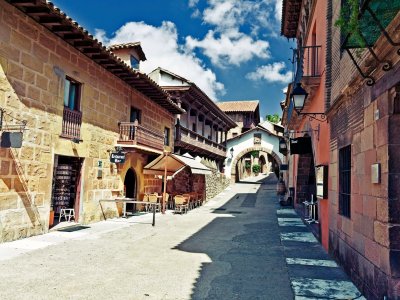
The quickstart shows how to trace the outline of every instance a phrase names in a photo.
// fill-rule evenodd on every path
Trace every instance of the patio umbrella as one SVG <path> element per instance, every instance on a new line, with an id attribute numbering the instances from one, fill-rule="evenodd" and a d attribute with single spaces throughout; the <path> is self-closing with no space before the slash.
<path id="1" fill-rule="evenodd" d="M 167 177 L 172 176 L 180 171 L 187 166 L 191 168 L 192 174 L 200 174 L 207 175 L 211 174 L 211 170 L 193 158 L 188 156 L 183 156 L 175 154 L 168 152 L 164 152 L 164 153 L 144 167 L 143 173 L 145 174 L 164 175 L 163 183 L 164 189 L 162 201 L 162 212 L 165 213 L 165 209 Z"/>

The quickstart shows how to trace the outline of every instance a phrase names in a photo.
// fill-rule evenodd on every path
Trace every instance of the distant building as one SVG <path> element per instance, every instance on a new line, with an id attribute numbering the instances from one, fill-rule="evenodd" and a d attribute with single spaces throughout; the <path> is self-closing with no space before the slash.
<path id="1" fill-rule="evenodd" d="M 231 129 L 228 133 L 228 139 L 235 137 L 257 126 L 260 122 L 259 101 L 257 100 L 243 100 L 241 101 L 236 101 L 218 102 L 217 104 L 219 108 L 227 114 L 230 118 L 236 122 L 237 127 Z"/>
<path id="2" fill-rule="evenodd" d="M 112 52 L 120 58 L 129 66 L 134 69 L 139 70 L 140 70 L 140 62 L 146 60 L 146 57 L 141 47 L 141 46 L 140 42 L 134 42 L 132 43 L 128 43 L 111 45 L 108 49 L 108 50 Z"/>
<path id="3" fill-rule="evenodd" d="M 215 178 L 206 178 L 207 196 L 209 198 L 217 193 L 224 188 L 229 181 L 217 175 L 222 171 L 227 151 L 226 146 L 226 142 L 229 130 L 236 127 L 236 123 L 226 114 L 194 83 L 180 76 L 162 68 L 157 68 L 149 74 L 149 77 L 161 86 L 179 106 L 185 110 L 185 113 L 178 115 L 176 119 L 175 132 L 170 134 L 174 137 L 174 145 L 172 149 L 174 153 L 181 154 L 189 153 L 193 157 L 200 156 L 206 164 L 214 170 Z M 190 189 L 195 179 L 191 177 L 192 184 L 188 184 L 187 178 L 181 183 L 184 187 L 176 185 L 173 189 L 183 191 Z M 224 184 L 219 183 L 224 180 Z M 177 182 L 176 176 L 174 181 Z"/>

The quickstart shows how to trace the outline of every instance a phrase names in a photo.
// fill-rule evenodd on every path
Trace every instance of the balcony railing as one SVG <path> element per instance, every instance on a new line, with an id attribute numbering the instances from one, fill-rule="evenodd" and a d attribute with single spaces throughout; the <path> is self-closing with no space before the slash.
<path id="1" fill-rule="evenodd" d="M 119 122 L 119 132 L 120 134 L 118 142 L 119 144 L 140 145 L 147 146 L 162 151 L 164 148 L 164 134 L 160 132 L 154 131 L 143 126 L 138 124 L 137 122 L 132 123 L 128 122 Z"/>
<path id="2" fill-rule="evenodd" d="M 190 146 L 191 148 L 194 147 L 198 148 L 200 150 L 205 150 L 212 153 L 225 157 L 226 155 L 226 147 L 223 145 L 215 142 L 191 130 L 186 128 L 179 124 L 176 124 L 176 131 L 175 135 L 176 143 L 182 142 Z"/>
<path id="3" fill-rule="evenodd" d="M 295 69 L 296 67 L 295 73 L 296 79 L 295 77 L 295 82 L 299 82 L 304 77 L 317 77 L 321 76 L 320 63 L 320 58 L 321 46 L 303 46 L 295 51 L 295 64 L 296 62 Z"/>
<path id="4" fill-rule="evenodd" d="M 80 139 L 80 131 L 82 120 L 82 112 L 74 110 L 69 109 L 68 107 L 64 107 L 62 125 L 62 131 L 61 136 L 66 138 L 75 139 Z"/>

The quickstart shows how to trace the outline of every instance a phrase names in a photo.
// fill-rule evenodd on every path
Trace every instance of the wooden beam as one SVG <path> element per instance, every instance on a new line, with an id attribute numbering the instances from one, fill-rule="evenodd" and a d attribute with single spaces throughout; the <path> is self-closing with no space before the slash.
<path id="1" fill-rule="evenodd" d="M 12 0 L 10 1 L 12 5 L 19 6 L 37 6 L 38 2 L 37 0 Z"/>
<path id="2" fill-rule="evenodd" d="M 31 7 L 26 7 L 25 9 L 25 13 L 29 15 L 38 15 L 38 16 L 42 15 L 46 15 L 50 13 L 50 9 L 47 7 L 37 7 L 33 6 Z"/>
<path id="3" fill-rule="evenodd" d="M 62 23 L 62 19 L 60 17 L 48 16 L 44 16 L 39 18 L 39 23 L 46 25 L 58 25 Z"/>
<path id="4" fill-rule="evenodd" d="M 93 47 L 93 41 L 87 40 L 78 40 L 80 41 L 75 41 L 73 45 L 75 46 L 73 47 L 82 48 L 88 48 Z"/>
<path id="5" fill-rule="evenodd" d="M 84 35 L 80 33 L 67 33 L 63 35 L 63 38 L 68 41 L 80 40 L 84 39 Z"/>
<path id="6" fill-rule="evenodd" d="M 51 27 L 51 30 L 56 33 L 72 33 L 72 32 L 74 28 L 73 26 L 67 25 L 56 25 Z"/>
<path id="7" fill-rule="evenodd" d="M 101 49 L 93 47 L 91 48 L 84 48 L 82 51 L 83 53 L 88 54 L 96 54 L 101 53 Z"/>

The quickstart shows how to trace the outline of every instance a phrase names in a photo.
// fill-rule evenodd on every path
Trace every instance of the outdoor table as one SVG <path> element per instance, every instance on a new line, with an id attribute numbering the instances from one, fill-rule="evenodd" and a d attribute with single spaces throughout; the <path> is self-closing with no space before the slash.
<path id="1" fill-rule="evenodd" d="M 106 216 L 105 216 L 103 208 L 101 202 L 110 202 L 114 203 L 121 202 L 123 203 L 123 217 L 126 217 L 126 203 L 141 204 L 151 205 L 152 206 L 153 216 L 152 226 L 155 226 L 155 213 L 156 209 L 155 206 L 159 204 L 157 203 L 153 203 L 145 201 L 138 201 L 134 200 L 137 198 L 118 198 L 114 199 L 105 199 L 99 200 L 99 202 L 102 212 L 104 218 L 106 221 Z"/>

